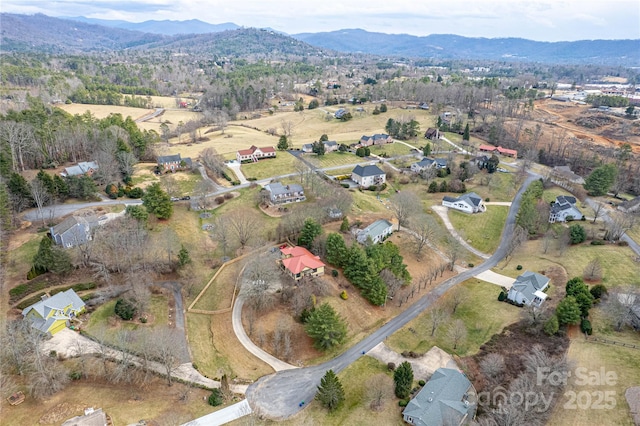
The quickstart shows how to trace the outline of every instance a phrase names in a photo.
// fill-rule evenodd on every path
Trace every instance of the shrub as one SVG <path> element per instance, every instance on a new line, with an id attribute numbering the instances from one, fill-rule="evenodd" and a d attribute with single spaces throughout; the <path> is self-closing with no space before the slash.
<path id="1" fill-rule="evenodd" d="M 580 328 L 582 332 L 587 334 L 590 335 L 592 334 L 592 327 L 590 321 L 587 319 L 582 319 L 580 324 Z"/>
<path id="2" fill-rule="evenodd" d="M 606 243 L 602 240 L 593 240 L 589 243 L 592 245 L 603 245 Z"/>
<path id="3" fill-rule="evenodd" d="M 148 319 L 145 317 L 141 317 L 140 320 L 140 322 L 144 324 L 147 323 Z"/>
<path id="4" fill-rule="evenodd" d="M 124 320 L 131 320 L 134 316 L 136 312 L 136 308 L 127 300 L 123 299 L 118 299 L 115 306 L 114 310 L 115 314 Z"/>
<path id="5" fill-rule="evenodd" d="M 69 374 L 69 378 L 72 380 L 78 380 L 82 378 L 82 373 L 79 371 L 71 371 Z"/>
<path id="6" fill-rule="evenodd" d="M 350 187 L 349 184 L 345 183 L 341 183 L 341 186 L 344 188 L 348 189 Z"/>
<path id="7" fill-rule="evenodd" d="M 503 291 L 501 291 L 498 297 L 498 301 L 505 301 L 505 300 L 507 296 L 505 292 Z"/>
<path id="8" fill-rule="evenodd" d="M 523 269 L 522 265 L 518 264 L 520 265 L 517 265 L 516 269 L 518 270 L 522 270 Z"/>
<path id="9" fill-rule="evenodd" d="M 336 269 L 332 269 L 332 270 L 331 274 L 333 278 L 338 277 L 339 274 L 337 270 Z"/>
<path id="10" fill-rule="evenodd" d="M 590 289 L 591 296 L 592 295 L 596 300 L 601 298 L 604 295 L 608 293 L 606 286 L 603 285 L 603 284 L 599 284 L 594 286 Z"/>
<path id="11" fill-rule="evenodd" d="M 485 197 L 485 202 L 490 202 L 490 198 L 488 196 L 486 199 Z"/>
<path id="12" fill-rule="evenodd" d="M 56 358 L 57 356 L 57 352 L 54 350 L 50 350 L 49 355 L 50 358 Z"/>
<path id="13" fill-rule="evenodd" d="M 408 401 L 403 399 L 401 400 L 399 400 L 398 405 L 401 407 L 406 407 L 408 405 Z"/>
<path id="14" fill-rule="evenodd" d="M 255 177 L 247 177 L 246 180 L 249 181 L 257 181 L 257 178 Z"/>
<path id="15" fill-rule="evenodd" d="M 225 201 L 225 200 L 224 196 L 219 196 L 215 198 L 215 200 L 216 204 L 220 205 L 224 203 Z"/>
<path id="16" fill-rule="evenodd" d="M 218 406 L 222 404 L 223 403 L 223 399 L 221 390 L 216 388 L 212 392 L 208 399 L 208 401 L 209 405 L 214 406 Z"/>
<path id="17" fill-rule="evenodd" d="M 623 247 L 627 247 L 629 245 L 627 241 L 619 241 L 618 240 L 617 245 Z"/>
<path id="18" fill-rule="evenodd" d="M 425 380 L 419 380 L 418 384 L 421 386 L 425 386 L 426 383 Z"/>
<path id="19" fill-rule="evenodd" d="M 387 365 L 388 370 L 390 371 L 394 371 L 396 367 L 395 363 L 391 362 L 390 361 Z"/>
<path id="20" fill-rule="evenodd" d="M 471 268 L 475 267 L 474 266 L 474 264 L 472 263 L 468 263 L 468 267 Z"/>
<path id="21" fill-rule="evenodd" d="M 143 189 L 136 187 L 130 190 L 128 194 L 128 197 L 134 199 L 143 198 L 141 197 L 145 194 L 144 193 Z"/>
<path id="22" fill-rule="evenodd" d="M 196 370 L 198 370 L 198 367 L 196 363 L 192 363 L 192 367 Z"/>
<path id="23" fill-rule="evenodd" d="M 347 290 L 343 290 L 340 295 L 341 299 L 346 300 L 348 299 L 348 295 L 346 291 Z"/>
<path id="24" fill-rule="evenodd" d="M 228 192 L 224 194 L 224 198 L 227 200 L 231 199 L 233 198 L 233 194 Z"/>

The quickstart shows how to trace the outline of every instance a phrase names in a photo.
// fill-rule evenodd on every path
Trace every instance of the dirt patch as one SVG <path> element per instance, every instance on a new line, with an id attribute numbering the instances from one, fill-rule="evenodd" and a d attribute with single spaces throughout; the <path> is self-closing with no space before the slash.
<path id="1" fill-rule="evenodd" d="M 83 414 L 84 406 L 78 404 L 74 404 L 66 402 L 63 402 L 50 409 L 39 419 L 38 423 L 43 424 L 59 424 L 72 417 Z"/>
<path id="2" fill-rule="evenodd" d="M 285 206 L 273 206 L 265 204 L 260 204 L 259 207 L 262 212 L 268 216 L 278 218 L 287 215 L 291 212 L 289 208 Z"/>

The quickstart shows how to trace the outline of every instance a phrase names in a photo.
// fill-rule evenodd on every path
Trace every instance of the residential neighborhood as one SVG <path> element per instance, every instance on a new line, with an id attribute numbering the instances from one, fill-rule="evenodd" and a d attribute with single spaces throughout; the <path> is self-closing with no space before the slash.
<path id="1" fill-rule="evenodd" d="M 444 196 L 442 202 L 443 206 L 467 213 L 481 213 L 486 211 L 486 206 L 480 196 L 473 192 L 469 192 L 458 197 Z"/>
<path id="2" fill-rule="evenodd" d="M 351 179 L 355 182 L 361 187 L 368 187 L 374 185 L 381 185 L 385 183 L 386 179 L 386 173 L 377 166 L 375 165 L 367 165 L 363 166 L 359 165 L 352 170 Z"/>

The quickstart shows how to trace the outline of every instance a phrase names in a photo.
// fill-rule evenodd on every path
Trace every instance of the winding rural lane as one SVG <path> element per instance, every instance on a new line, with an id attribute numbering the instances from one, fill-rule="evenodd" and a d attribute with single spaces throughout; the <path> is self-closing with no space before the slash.
<path id="1" fill-rule="evenodd" d="M 479 266 L 469 269 L 442 283 L 412 305 L 405 311 L 385 324 L 377 330 L 334 359 L 317 366 L 282 371 L 261 378 L 247 389 L 246 396 L 254 412 L 272 419 L 285 419 L 295 414 L 304 408 L 307 402 L 312 401 L 315 396 L 320 380 L 327 370 L 331 369 L 335 372 L 339 372 L 358 359 L 390 335 L 401 328 L 433 304 L 448 290 L 458 284 L 476 275 L 493 267 L 505 256 L 510 238 L 514 228 L 516 215 L 520 205 L 522 194 L 529 184 L 540 176 L 530 174 L 521 187 L 512 203 L 502 235 L 500 245 L 494 254 Z"/>

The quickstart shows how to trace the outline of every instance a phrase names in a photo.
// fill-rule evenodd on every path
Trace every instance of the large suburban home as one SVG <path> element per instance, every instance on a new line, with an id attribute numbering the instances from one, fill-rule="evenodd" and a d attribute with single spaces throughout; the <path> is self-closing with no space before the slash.
<path id="1" fill-rule="evenodd" d="M 424 136 L 425 138 L 431 140 L 435 140 L 439 139 L 439 130 L 436 128 L 428 128 Z"/>
<path id="2" fill-rule="evenodd" d="M 312 153 L 313 151 L 313 144 L 311 143 L 309 144 L 303 144 L 301 150 L 305 153 Z"/>
<path id="3" fill-rule="evenodd" d="M 402 413 L 404 421 L 409 424 L 419 426 L 457 426 L 463 424 L 471 424 L 474 417 L 477 404 L 477 395 L 471 383 L 465 375 L 456 369 L 440 368 L 433 373 L 429 380 L 420 391 L 407 405 Z"/>
<path id="4" fill-rule="evenodd" d="M 264 190 L 268 191 L 270 203 L 274 205 L 305 201 L 306 199 L 303 187 L 298 184 L 292 184 L 284 185 L 278 181 L 265 185 Z"/>
<path id="5" fill-rule="evenodd" d="M 504 148 L 500 146 L 496 147 L 491 145 L 485 145 L 483 144 L 478 147 L 479 151 L 483 152 L 487 152 L 496 153 L 501 155 L 510 157 L 515 158 L 517 158 L 517 150 L 515 150 Z"/>
<path id="6" fill-rule="evenodd" d="M 360 140 L 360 145 L 363 146 L 382 145 L 390 143 L 393 143 L 393 139 L 390 135 L 386 134 L 375 134 L 371 136 L 363 135 Z"/>
<path id="7" fill-rule="evenodd" d="M 264 147 L 260 148 L 253 145 L 249 149 L 243 150 L 238 150 L 236 156 L 238 162 L 249 161 L 256 162 L 261 159 L 266 158 L 276 158 L 276 152 L 275 148 L 271 147 Z"/>
<path id="8" fill-rule="evenodd" d="M 45 296 L 38 302 L 24 309 L 22 313 L 24 320 L 30 321 L 32 327 L 46 334 L 53 335 L 69 325 L 69 320 L 84 312 L 85 308 L 85 304 L 72 288 L 49 297 Z"/>
<path id="9" fill-rule="evenodd" d="M 370 241 L 375 244 L 381 242 L 393 232 L 393 227 L 392 223 L 387 220 L 381 219 L 383 220 L 378 220 L 358 232 L 356 238 L 359 243 L 364 244 Z"/>
<path id="10" fill-rule="evenodd" d="M 327 153 L 337 151 L 339 148 L 339 146 L 337 142 L 335 141 L 323 141 L 324 146 L 325 148 L 325 152 Z"/>
<path id="11" fill-rule="evenodd" d="M 519 304 L 527 305 L 527 306 L 531 305 L 539 308 L 547 297 L 546 293 L 543 292 L 549 285 L 550 279 L 547 277 L 538 273 L 527 271 L 517 277 L 507 295 L 507 299 Z"/>
<path id="12" fill-rule="evenodd" d="M 160 156 L 157 157 L 157 163 L 158 167 L 161 171 L 168 172 L 173 172 L 189 168 L 191 168 L 192 164 L 191 158 L 182 158 L 180 154 L 174 154 L 176 155 Z"/>
<path id="13" fill-rule="evenodd" d="M 81 245 L 92 239 L 91 229 L 99 225 L 98 219 L 95 216 L 83 217 L 70 216 L 58 224 L 50 228 L 50 234 L 54 243 L 63 247 L 68 248 Z"/>
<path id="14" fill-rule="evenodd" d="M 358 165 L 353 169 L 351 177 L 353 181 L 357 183 L 362 187 L 368 187 L 374 185 L 380 185 L 386 182 L 386 176 L 385 172 L 375 165 L 366 165 L 364 166 Z"/>
<path id="15" fill-rule="evenodd" d="M 572 220 L 581 220 L 583 216 L 580 210 L 575 205 L 577 201 L 575 197 L 562 195 L 556 197 L 556 200 L 551 205 L 549 219 L 549 223 L 564 222 Z"/>
<path id="16" fill-rule="evenodd" d="M 436 162 L 435 160 L 424 157 L 421 161 L 411 164 L 410 168 L 412 172 L 419 173 L 427 169 L 435 168 L 436 166 Z"/>
<path id="17" fill-rule="evenodd" d="M 468 213 L 478 213 L 486 211 L 486 207 L 482 199 L 479 195 L 474 192 L 469 192 L 471 193 L 464 194 L 456 198 L 448 196 L 443 197 L 442 205 L 446 207 L 451 208 Z"/>
<path id="18" fill-rule="evenodd" d="M 324 273 L 325 264 L 321 261 L 319 257 L 314 255 L 305 248 L 298 246 L 286 247 L 280 249 L 282 258 L 278 261 L 285 273 L 293 279 L 297 281 L 301 279 L 305 276 L 322 276 Z"/>
<path id="19" fill-rule="evenodd" d="M 336 119 L 341 119 L 344 115 L 348 113 L 348 110 L 344 108 L 340 108 L 336 111 L 335 111 L 334 115 Z"/>
<path id="20" fill-rule="evenodd" d="M 73 166 L 65 168 L 63 172 L 59 173 L 64 177 L 77 176 L 86 175 L 91 176 L 98 170 L 99 166 L 94 160 L 90 162 L 80 162 Z"/>
<path id="21" fill-rule="evenodd" d="M 638 196 L 634 198 L 623 202 L 617 206 L 618 210 L 628 213 L 636 213 L 640 212 L 640 196 Z"/>
<path id="22" fill-rule="evenodd" d="M 581 185 L 585 183 L 585 179 L 578 175 L 571 170 L 570 166 L 566 165 L 564 166 L 556 166 L 552 168 L 551 175 L 551 179 L 554 183 L 559 182 L 566 182 L 573 183 Z"/>

